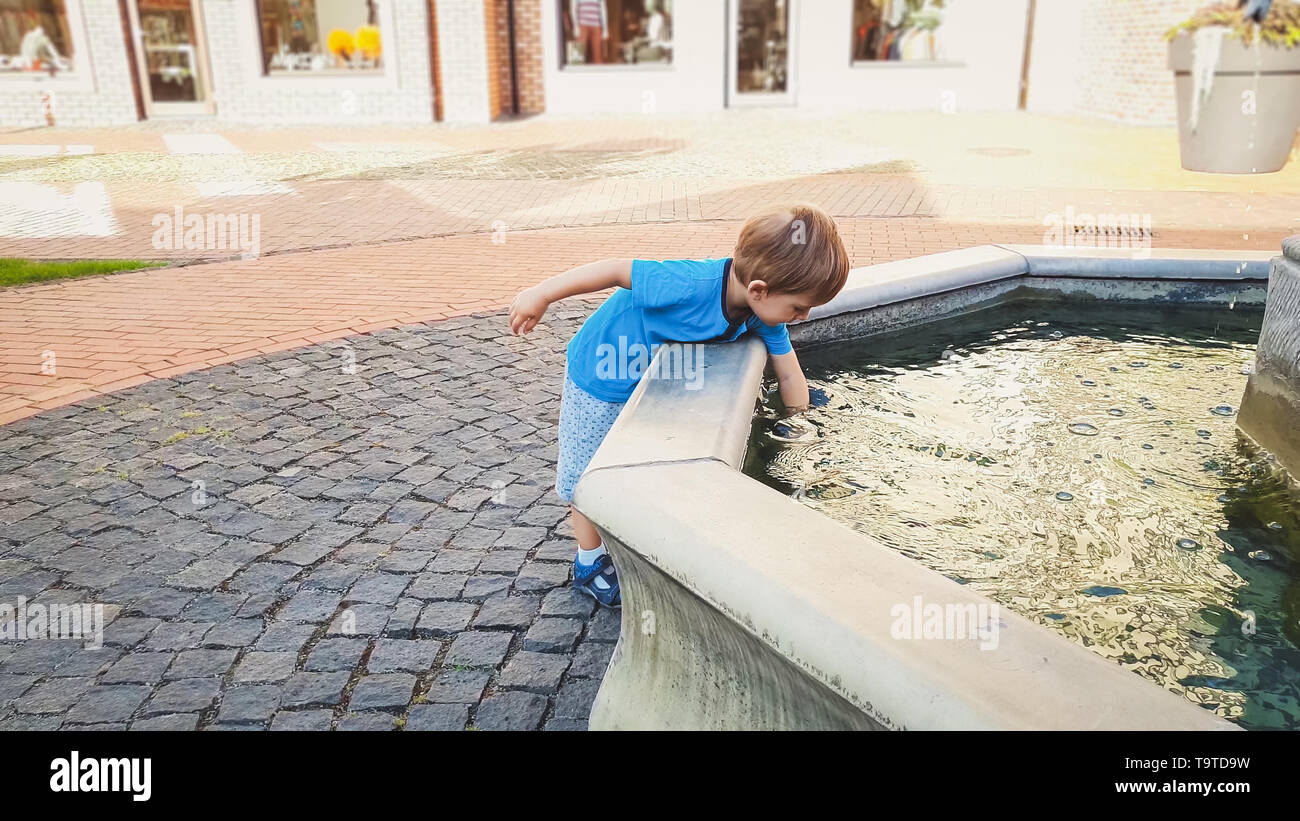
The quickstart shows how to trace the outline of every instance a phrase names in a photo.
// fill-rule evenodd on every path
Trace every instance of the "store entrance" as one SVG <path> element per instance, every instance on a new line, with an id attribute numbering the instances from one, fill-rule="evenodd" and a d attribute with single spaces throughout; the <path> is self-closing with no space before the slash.
<path id="1" fill-rule="evenodd" d="M 214 113 L 199 0 L 130 0 L 129 7 L 139 81 L 145 105 L 146 116 L 194 116 Z"/>
<path id="2" fill-rule="evenodd" d="M 761 105 L 790 105 L 794 103 L 793 52 L 795 11 L 793 7 L 799 0 L 729 0 L 728 85 L 728 106 Z"/>

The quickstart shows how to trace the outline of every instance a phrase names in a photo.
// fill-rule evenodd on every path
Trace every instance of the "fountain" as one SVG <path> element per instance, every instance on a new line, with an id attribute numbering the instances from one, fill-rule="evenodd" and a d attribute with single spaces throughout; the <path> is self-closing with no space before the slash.
<path id="1" fill-rule="evenodd" d="M 947 577 L 742 472 L 763 382 L 766 351 L 757 339 L 707 347 L 694 390 L 676 378 L 644 378 L 578 485 L 574 505 L 597 525 L 619 568 L 624 602 L 621 635 L 591 714 L 591 729 L 1236 729 L 1236 725 Z M 854 270 L 843 293 L 790 331 L 801 350 L 1029 302 L 1144 305 L 1261 306 L 1270 256 L 1210 251 L 1154 252 L 1142 259 L 1111 249 L 983 246 Z M 1052 505 L 1085 505 L 1084 491 L 1052 486 Z M 1204 539 L 1181 533 L 1174 555 L 1201 557 Z M 1112 417 L 1104 406 L 1088 427 L 1133 423 L 1129 416 Z M 1098 583 L 1082 593 L 1102 600 L 1125 591 Z M 1060 432 L 1077 444 L 1101 441 L 1082 426 L 1073 431 Z M 962 354 L 935 353 L 943 367 L 961 367 Z M 1296 412 L 1291 404 L 1277 407 L 1276 416 Z"/>
<path id="2" fill-rule="evenodd" d="M 1300 234 L 1284 240 L 1283 254 L 1272 259 L 1270 272 L 1267 304 L 1257 352 L 1256 363 L 1241 404 L 1239 427 L 1264 449 L 1272 453 L 1292 477 L 1300 476 L 1300 406 Z"/>

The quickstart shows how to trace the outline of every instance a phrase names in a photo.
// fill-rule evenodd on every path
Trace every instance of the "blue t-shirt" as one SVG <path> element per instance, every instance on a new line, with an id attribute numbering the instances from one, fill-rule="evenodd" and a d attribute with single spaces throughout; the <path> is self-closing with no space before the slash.
<path id="1" fill-rule="evenodd" d="M 630 269 L 631 289 L 618 288 L 584 323 L 567 346 L 568 376 L 587 393 L 606 402 L 624 402 L 629 398 L 660 345 L 666 343 L 731 342 L 750 329 L 759 334 L 771 355 L 782 355 L 793 350 L 785 324 L 768 326 L 748 311 L 745 316 L 729 319 L 724 309 L 732 259 L 654 261 L 634 260 Z"/>

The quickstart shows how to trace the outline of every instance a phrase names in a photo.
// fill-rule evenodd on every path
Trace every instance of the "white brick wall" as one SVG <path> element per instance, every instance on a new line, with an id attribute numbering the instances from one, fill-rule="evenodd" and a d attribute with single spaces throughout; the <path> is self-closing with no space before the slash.
<path id="1" fill-rule="evenodd" d="M 444 120 L 448 122 L 486 123 L 490 121 L 489 72 L 484 0 L 437 0 L 439 48 Z"/>
<path id="2" fill-rule="evenodd" d="M 0 125 L 29 127 L 46 125 L 41 102 L 42 90 L 54 89 L 56 121 L 58 125 L 79 126 L 101 126 L 134 122 L 138 117 L 118 0 L 80 0 L 80 15 L 76 5 L 69 4 L 71 26 L 84 26 L 89 54 L 77 53 L 74 57 L 79 79 L 87 72 L 91 75 L 87 81 L 78 82 L 65 78 L 0 77 Z"/>
<path id="3" fill-rule="evenodd" d="M 1028 109 L 1035 112 L 1074 113 L 1138 125 L 1172 125 L 1177 118 L 1173 74 L 1167 67 L 1167 43 L 1162 35 L 1172 26 L 1190 16 L 1205 0 L 1038 0 L 1030 68 Z"/>
<path id="4" fill-rule="evenodd" d="M 260 42 L 254 12 L 254 0 L 201 0 L 218 120 L 241 122 L 344 123 L 430 122 L 434 117 L 427 0 L 382 0 L 381 27 L 386 68 L 382 77 L 262 77 L 259 66 Z M 83 12 L 71 21 L 74 26 L 84 22 L 90 54 L 77 53 L 77 66 L 89 68 L 93 79 L 78 84 L 62 79 L 56 82 L 30 77 L 0 78 L 0 126 L 44 126 L 41 93 L 45 88 L 55 88 L 58 125 L 97 126 L 136 122 L 137 116 L 132 77 L 117 0 L 80 0 Z M 486 107 L 486 79 L 480 90 Z M 481 12 L 479 42 L 483 42 Z"/>
<path id="5" fill-rule="evenodd" d="M 253 0 L 202 0 L 218 120 L 248 122 L 333 123 L 433 122 L 433 97 L 427 0 L 381 0 L 381 30 L 386 68 L 383 76 L 331 77 L 260 75 L 260 37 L 252 12 Z"/>

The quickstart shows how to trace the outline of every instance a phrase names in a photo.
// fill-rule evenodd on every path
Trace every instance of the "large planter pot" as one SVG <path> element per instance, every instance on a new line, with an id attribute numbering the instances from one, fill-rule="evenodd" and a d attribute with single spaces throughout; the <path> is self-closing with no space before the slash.
<path id="1" fill-rule="evenodd" d="M 1194 38 L 1182 32 L 1169 43 L 1169 64 L 1175 75 L 1182 167 L 1195 171 L 1226 173 L 1264 173 L 1277 171 L 1285 165 L 1300 124 L 1300 48 L 1285 49 L 1264 44 L 1249 47 L 1233 35 L 1224 37 L 1210 95 L 1201 102 L 1196 129 L 1192 130 Z M 1253 110 L 1249 103 L 1253 92 Z"/>

